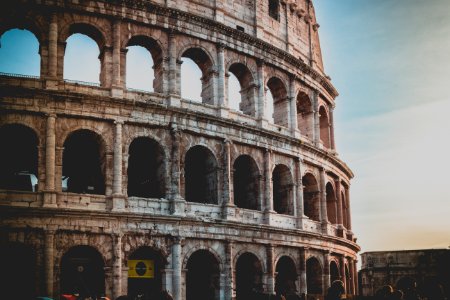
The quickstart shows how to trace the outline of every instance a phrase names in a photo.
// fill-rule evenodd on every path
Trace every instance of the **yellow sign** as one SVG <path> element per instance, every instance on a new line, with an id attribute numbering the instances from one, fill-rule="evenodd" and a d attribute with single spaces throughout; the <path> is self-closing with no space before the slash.
<path id="1" fill-rule="evenodd" d="M 154 278 L 154 261 L 152 260 L 128 260 L 128 278 Z"/>

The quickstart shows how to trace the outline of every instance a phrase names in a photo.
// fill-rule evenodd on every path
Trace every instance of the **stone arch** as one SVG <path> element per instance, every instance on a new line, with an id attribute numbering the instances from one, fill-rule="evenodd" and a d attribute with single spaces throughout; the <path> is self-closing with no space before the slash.
<path id="1" fill-rule="evenodd" d="M 256 92 L 254 78 L 255 78 L 249 68 L 244 64 L 239 62 L 235 62 L 230 65 L 227 69 L 229 73 L 231 73 L 238 79 L 240 86 L 240 90 L 239 92 L 241 95 L 239 106 L 240 111 L 245 114 L 251 116 L 256 116 Z M 229 103 L 232 99 L 228 98 Z"/>
<path id="2" fill-rule="evenodd" d="M 270 77 L 267 81 L 266 85 L 268 89 L 271 93 L 273 98 L 273 103 L 274 111 L 273 116 L 274 124 L 286 127 L 289 125 L 289 110 L 288 95 L 286 85 L 280 78 L 276 77 Z"/>
<path id="3" fill-rule="evenodd" d="M 81 297 L 90 297 L 94 298 L 99 297 L 105 294 L 105 270 L 104 272 L 105 263 L 104 259 L 100 252 L 94 247 L 86 245 L 78 245 L 70 248 L 62 256 L 60 265 L 61 269 L 60 291 L 64 294 L 70 294 L 79 293 Z"/>
<path id="4" fill-rule="evenodd" d="M 201 203 L 218 204 L 218 165 L 217 160 L 213 152 L 205 146 L 197 145 L 192 147 L 186 152 L 184 162 L 185 192 L 185 201 Z"/>
<path id="5" fill-rule="evenodd" d="M 262 209 L 259 199 L 260 189 L 260 178 L 261 174 L 257 164 L 251 156 L 244 154 L 235 159 L 233 166 L 233 193 L 234 203 L 237 207 L 256 210 Z"/>
<path id="6" fill-rule="evenodd" d="M 330 127 L 331 126 L 329 117 L 327 109 L 323 106 L 320 106 L 319 111 L 320 134 L 320 139 L 323 144 L 324 148 L 331 148 L 331 144 Z"/>
<path id="7" fill-rule="evenodd" d="M 101 136 L 90 130 L 81 129 L 72 132 L 66 139 L 64 143 L 62 175 L 67 184 L 67 192 L 98 194 L 104 194 L 106 185 L 106 148 L 104 139 Z"/>
<path id="8" fill-rule="evenodd" d="M 316 257 L 312 256 L 306 262 L 307 289 L 307 294 L 310 295 L 321 296 L 323 293 L 323 269 L 320 262 Z"/>
<path id="9" fill-rule="evenodd" d="M 189 300 L 212 300 L 210 299 L 219 300 L 220 298 L 220 261 L 216 255 L 208 249 L 199 249 L 189 255 L 187 260 L 185 269 L 187 269 L 186 276 L 186 299 Z"/>
<path id="10" fill-rule="evenodd" d="M 133 298 L 140 294 L 145 296 L 143 297 L 152 299 L 154 298 L 159 299 L 162 291 L 162 271 L 164 268 L 166 263 L 164 255 L 159 249 L 149 246 L 141 246 L 128 253 L 127 262 L 128 267 L 131 268 L 132 277 L 128 277 L 128 295 Z"/>
<path id="11" fill-rule="evenodd" d="M 45 29 L 48 24 L 44 24 L 41 19 L 37 16 L 17 16 L 6 19 L 2 19 L 2 23 L 0 26 L 0 38 L 5 33 L 10 30 L 15 29 L 26 30 L 31 32 L 35 36 L 38 41 L 40 46 L 41 46 L 46 37 L 45 33 Z"/>
<path id="12" fill-rule="evenodd" d="M 122 243 L 127 245 L 124 250 L 123 266 L 126 266 L 128 257 L 140 248 L 147 247 L 152 249 L 156 252 L 161 254 L 162 259 L 162 263 L 165 267 L 169 263 L 170 253 L 164 241 L 155 240 L 154 237 L 150 237 L 146 235 L 137 235 L 135 234 L 131 235 L 126 234 L 122 239 Z"/>
<path id="13" fill-rule="evenodd" d="M 220 271 L 224 270 L 225 266 L 224 267 L 224 262 L 218 252 L 213 248 L 209 246 L 201 245 L 196 245 L 191 247 L 186 251 L 186 253 L 183 258 L 182 265 L 183 269 L 186 269 L 189 258 L 192 254 L 200 250 L 204 250 L 210 252 L 214 257 L 217 261 L 219 265 L 219 269 Z"/>
<path id="14" fill-rule="evenodd" d="M 244 252 L 237 257 L 235 267 L 236 297 L 237 300 L 247 299 L 254 295 L 254 291 L 263 292 L 263 283 L 262 279 L 263 273 L 263 269 L 261 261 L 256 255 L 250 252 Z"/>
<path id="15" fill-rule="evenodd" d="M 39 175 L 38 169 L 39 165 L 39 138 L 35 130 L 27 126 L 16 123 L 0 125 L 0 141 L 6 142 L 0 149 L 0 189 L 28 191 L 38 191 L 37 187 Z"/>
<path id="16" fill-rule="evenodd" d="M 233 265 L 235 266 L 240 256 L 241 256 L 246 253 L 249 253 L 255 256 L 261 264 L 262 268 L 262 273 L 267 272 L 267 266 L 266 266 L 264 257 L 254 249 L 252 250 L 245 248 L 236 252 L 236 253 L 233 258 Z"/>
<path id="17" fill-rule="evenodd" d="M 298 129 L 300 130 L 301 134 L 311 139 L 313 138 L 314 124 L 314 118 L 313 105 L 311 100 L 307 93 L 303 91 L 299 91 L 297 95 L 297 101 L 296 99 L 297 107 L 297 117 Z"/>
<path id="18" fill-rule="evenodd" d="M 313 174 L 307 172 L 302 178 L 303 191 L 304 211 L 305 216 L 306 216 L 312 220 L 316 221 L 320 221 L 320 206 L 319 191 L 320 193 L 318 182 Z"/>
<path id="19" fill-rule="evenodd" d="M 152 37 L 144 35 L 134 35 L 127 40 L 124 48 L 135 46 L 139 46 L 145 48 L 150 54 L 153 60 L 154 78 L 152 85 L 154 92 L 162 93 L 163 91 L 164 77 L 163 73 L 164 65 L 164 51 L 162 46 L 160 42 Z M 125 82 L 126 82 L 126 78 L 124 78 Z M 126 64 L 126 59 L 124 63 Z"/>
<path id="20" fill-rule="evenodd" d="M 277 295 L 282 295 L 286 297 L 293 295 L 296 295 L 297 268 L 296 267 L 295 260 L 289 256 L 283 255 L 276 261 L 275 266 L 276 277 L 275 280 L 275 291 Z"/>
<path id="21" fill-rule="evenodd" d="M 337 224 L 337 211 L 338 207 L 337 203 L 337 199 L 334 186 L 330 181 L 326 185 L 326 197 L 327 213 L 328 221 L 332 224 Z"/>
<path id="22" fill-rule="evenodd" d="M 290 170 L 287 166 L 282 164 L 279 164 L 274 167 L 272 174 L 273 188 L 273 206 L 275 211 L 280 214 L 294 215 L 294 205 L 293 200 L 294 186 L 292 174 Z"/>
<path id="23" fill-rule="evenodd" d="M 57 132 L 57 138 L 56 142 L 58 147 L 64 147 L 64 144 L 68 137 L 77 131 L 84 130 L 90 131 L 98 135 L 101 139 L 102 145 L 107 153 L 113 153 L 112 144 L 107 142 L 112 139 L 108 138 L 111 136 L 108 132 L 110 128 L 107 126 L 103 127 L 94 125 L 90 122 L 86 122 L 86 123 L 73 126 L 69 126 L 60 132 Z"/>
<path id="24" fill-rule="evenodd" d="M 36 282 L 37 254 L 34 248 L 21 242 L 3 242 L 0 245 L 0 253 L 3 253 L 0 257 L 0 278 L 2 285 L 2 295 L 3 299 L 34 299 L 36 296 Z M 19 281 L 20 283 L 20 289 L 17 288 Z"/>
<path id="25" fill-rule="evenodd" d="M 202 85 L 202 89 L 201 93 L 202 103 L 206 104 L 215 105 L 214 84 L 214 72 L 213 74 L 214 66 L 214 60 L 208 51 L 201 47 L 196 45 L 194 46 L 185 47 L 180 53 L 179 61 L 183 58 L 187 58 L 192 60 L 202 72 L 202 76 L 201 81 Z"/>
<path id="26" fill-rule="evenodd" d="M 157 142 L 147 137 L 138 137 L 133 140 L 128 148 L 128 161 L 127 176 L 128 180 L 127 191 L 127 195 L 148 198 L 165 198 L 166 184 L 165 180 L 166 176 L 166 156 L 163 147 Z"/>
<path id="27" fill-rule="evenodd" d="M 334 259 L 330 261 L 329 267 L 330 281 L 331 283 L 335 281 L 336 280 L 340 280 L 341 276 L 340 277 L 339 267 L 339 263 L 335 260 Z"/>

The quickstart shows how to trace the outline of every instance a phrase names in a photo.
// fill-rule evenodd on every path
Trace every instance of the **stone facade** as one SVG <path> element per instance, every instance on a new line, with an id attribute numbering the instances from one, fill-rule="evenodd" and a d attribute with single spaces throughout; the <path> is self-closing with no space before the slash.
<path id="1" fill-rule="evenodd" d="M 448 299 L 450 296 L 450 249 L 428 249 L 426 250 L 381 251 L 373 252 L 366 252 L 361 254 L 362 262 L 362 266 L 359 272 L 360 290 L 360 295 L 365 296 L 374 296 L 377 290 L 386 285 L 390 285 L 395 288 L 405 291 L 415 282 L 417 286 L 418 293 L 423 297 L 429 299 Z M 441 289 L 445 298 L 438 297 Z"/>
<path id="2" fill-rule="evenodd" d="M 251 292 L 292 295 L 306 294 L 320 299 L 333 279 L 345 278 L 347 295 L 354 295 L 356 290 L 356 254 L 359 250 L 351 227 L 350 188 L 351 170 L 338 157 L 335 149 L 333 116 L 334 100 L 338 94 L 323 71 L 317 24 L 312 3 L 308 0 L 273 1 L 257 0 L 244 1 L 164 0 L 146 1 L 13 0 L 0 3 L 0 35 L 12 28 L 23 28 L 33 32 L 40 44 L 41 72 L 39 77 L 0 74 L 0 137 L 4 142 L 1 152 L 0 237 L 4 263 L 19 260 L 31 270 L 28 278 L 18 275 L 32 294 L 55 296 L 73 289 L 79 275 L 86 279 L 91 292 L 116 298 L 121 295 L 167 290 L 175 300 L 208 299 L 225 300 L 245 298 Z M 101 69 L 99 86 L 63 80 L 65 40 L 75 33 L 85 34 L 97 42 L 100 52 Z M 126 47 L 138 44 L 148 49 L 154 61 L 155 76 L 153 94 L 126 89 Z M 203 72 L 202 104 L 180 98 L 180 70 L 182 57 L 191 58 Z M 153 260 L 155 273 L 144 287 L 128 276 L 130 260 Z M 240 112 L 228 109 L 227 80 L 229 72 L 235 74 L 241 85 Z M 265 93 L 271 90 L 274 100 L 274 124 L 269 122 Z M 31 188 L 13 181 L 31 175 L 38 181 Z M 14 273 L 3 273 L 7 279 L 14 280 Z"/>

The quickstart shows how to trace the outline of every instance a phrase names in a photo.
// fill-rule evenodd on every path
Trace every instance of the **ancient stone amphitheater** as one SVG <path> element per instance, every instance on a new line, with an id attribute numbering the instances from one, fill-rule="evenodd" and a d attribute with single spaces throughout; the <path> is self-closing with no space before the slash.
<path id="1" fill-rule="evenodd" d="M 2 0 L 0 6 L 0 35 L 14 28 L 25 29 L 33 33 L 39 42 L 40 77 L 1 73 L 0 79 L 0 240 L 2 293 L 9 299 L 28 299 L 37 295 L 59 296 L 68 293 L 116 298 L 122 295 L 144 295 L 144 299 L 160 299 L 162 291 L 168 291 L 175 300 L 244 300 L 264 294 L 283 294 L 288 298 L 303 297 L 322 298 L 332 280 L 343 279 L 349 298 L 357 291 L 356 254 L 359 250 L 351 227 L 349 189 L 352 172 L 338 157 L 335 150 L 333 115 L 337 92 L 324 72 L 315 13 L 311 0 Z M 87 35 L 99 45 L 101 68 L 99 85 L 63 80 L 65 47 L 68 37 L 77 33 Z M 153 91 L 147 93 L 126 88 L 126 60 L 127 46 L 143 46 L 152 54 L 154 74 Z M 193 60 L 202 72 L 202 103 L 181 98 L 180 69 L 183 57 Z M 241 96 L 239 111 L 230 109 L 227 88 L 231 73 L 239 79 Z M 273 99 L 273 116 L 269 111 L 268 95 L 269 90 Z"/>

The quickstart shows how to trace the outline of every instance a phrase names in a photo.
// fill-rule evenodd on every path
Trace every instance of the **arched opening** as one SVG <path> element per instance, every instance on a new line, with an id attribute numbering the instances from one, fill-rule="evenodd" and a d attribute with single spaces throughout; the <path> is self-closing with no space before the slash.
<path id="1" fill-rule="evenodd" d="M 279 21 L 280 17 L 279 16 L 279 0 L 270 0 L 268 1 L 269 5 L 269 16 L 274 19 L 278 21 Z"/>
<path id="2" fill-rule="evenodd" d="M 105 85 L 105 81 L 106 71 L 104 71 L 105 63 L 104 46 L 105 44 L 104 39 L 100 31 L 93 26 L 87 24 L 77 23 L 70 26 L 66 41 L 66 46 L 64 50 L 64 54 L 63 75 L 65 79 L 87 82 L 97 84 Z"/>
<path id="3" fill-rule="evenodd" d="M 186 286 L 186 300 L 218 300 L 220 297 L 219 293 L 220 291 L 220 272 L 219 263 L 212 253 L 206 250 L 198 250 L 191 255 L 187 263 Z"/>
<path id="4" fill-rule="evenodd" d="M 296 285 L 295 283 L 297 279 L 297 274 L 295 264 L 293 260 L 290 257 L 284 256 L 278 260 L 276 267 L 275 291 L 277 295 L 282 295 L 286 298 L 292 295 L 296 295 Z"/>
<path id="5" fill-rule="evenodd" d="M 316 221 L 320 221 L 320 208 L 319 189 L 317 181 L 313 175 L 309 173 L 302 177 L 303 190 L 304 212 L 305 216 L 306 216 L 312 220 Z"/>
<path id="6" fill-rule="evenodd" d="M 287 97 L 287 91 L 285 85 L 279 78 L 273 77 L 267 82 L 267 86 L 270 91 L 273 98 L 273 118 L 274 124 L 287 127 L 289 123 L 288 124 L 289 114 L 289 109 L 288 105 L 289 105 Z"/>
<path id="7" fill-rule="evenodd" d="M 0 189 L 27 191 L 37 191 L 38 177 L 38 139 L 34 131 L 28 127 L 17 124 L 9 124 L 0 127 L 0 141 L 3 141 L 3 145 L 0 148 Z"/>
<path id="8" fill-rule="evenodd" d="M 72 294 L 79 293 L 81 300 L 90 297 L 95 299 L 105 295 L 105 283 L 104 262 L 100 253 L 93 247 L 83 245 L 81 246 L 75 246 L 69 249 L 63 256 L 61 262 L 61 294 Z"/>
<path id="9" fill-rule="evenodd" d="M 258 198 L 260 190 L 260 176 L 258 168 L 254 159 L 247 155 L 240 155 L 235 161 L 233 167 L 233 189 L 234 203 L 237 207 L 256 210 L 260 209 L 259 198 Z"/>
<path id="10" fill-rule="evenodd" d="M 343 226 L 348 229 L 348 203 L 344 192 L 341 193 L 342 208 Z"/>
<path id="11" fill-rule="evenodd" d="M 352 293 L 351 290 L 352 290 L 351 285 L 351 276 L 349 270 L 348 265 L 345 265 L 345 280 L 346 294 L 350 294 Z"/>
<path id="12" fill-rule="evenodd" d="M 7 73 L 12 73 L 33 76 L 40 76 L 40 68 L 41 62 L 39 41 L 33 33 L 27 30 L 11 29 L 0 35 L 0 72 Z"/>
<path id="13" fill-rule="evenodd" d="M 293 185 L 293 181 L 291 173 L 288 167 L 284 165 L 277 165 L 273 171 L 272 175 L 273 185 L 273 201 L 274 209 L 277 213 L 281 214 L 290 215 L 294 215 L 293 192 L 294 192 Z"/>
<path id="14" fill-rule="evenodd" d="M 312 139 L 313 135 L 313 130 L 314 126 L 313 121 L 313 110 L 311 101 L 308 95 L 304 92 L 300 92 L 297 96 L 297 118 L 298 128 L 302 135 L 306 136 L 307 138 Z"/>
<path id="15" fill-rule="evenodd" d="M 337 201 L 334 189 L 331 183 L 327 183 L 326 188 L 326 193 L 327 213 L 328 221 L 332 224 L 337 224 Z"/>
<path id="16" fill-rule="evenodd" d="M 396 286 L 396 288 L 399 290 L 403 291 L 404 293 L 408 291 L 411 291 L 416 288 L 416 285 L 417 283 L 415 279 L 410 277 L 402 277 L 397 281 Z"/>
<path id="17" fill-rule="evenodd" d="M 149 37 L 143 36 L 135 36 L 130 39 L 127 44 L 126 65 L 126 87 L 152 92 L 154 91 L 159 93 L 163 92 L 163 57 L 161 48 L 155 40 Z"/>
<path id="18" fill-rule="evenodd" d="M 183 53 L 181 61 L 182 61 L 181 70 L 181 96 L 195 101 L 213 105 L 214 103 L 214 87 L 212 69 L 213 64 L 206 52 L 199 48 L 190 48 Z M 199 69 L 201 73 L 198 72 Z M 198 79 L 200 79 L 200 84 Z"/>
<path id="19" fill-rule="evenodd" d="M 263 291 L 262 280 L 262 267 L 261 263 L 257 257 L 253 254 L 248 252 L 239 256 L 236 263 L 235 273 L 236 283 L 236 299 L 238 300 L 253 299 L 254 293 Z"/>
<path id="20" fill-rule="evenodd" d="M 150 247 L 145 246 L 139 248 L 129 255 L 127 262 L 128 270 L 128 296 L 135 300 L 140 294 L 142 298 L 138 299 L 161 299 L 162 285 L 162 269 L 164 268 L 165 264 L 164 258 L 160 252 Z"/>
<path id="21" fill-rule="evenodd" d="M 228 99 L 230 108 L 235 110 L 240 111 L 246 115 L 255 116 L 256 111 L 255 100 L 255 87 L 253 77 L 251 73 L 247 67 L 243 64 L 239 63 L 235 63 L 230 66 L 229 70 L 228 85 Z"/>
<path id="22" fill-rule="evenodd" d="M 314 257 L 307 260 L 306 265 L 307 287 L 307 291 L 308 295 L 311 295 L 315 297 L 319 297 L 322 296 L 323 292 L 322 281 L 322 269 L 319 261 L 315 258 Z"/>
<path id="23" fill-rule="evenodd" d="M 326 110 L 322 105 L 319 110 L 320 134 L 320 139 L 322 143 L 325 148 L 331 148 L 330 133 L 330 124 L 327 111 Z"/>
<path id="24" fill-rule="evenodd" d="M 0 281 L 2 286 L 1 291 L 1 295 L 2 299 L 33 299 L 36 295 L 36 287 L 35 283 L 36 273 L 36 257 L 33 249 L 21 243 L 11 242 L 0 245 L 0 267 Z"/>
<path id="25" fill-rule="evenodd" d="M 105 178 L 104 174 L 106 167 L 106 153 L 104 143 L 100 136 L 91 131 L 82 129 L 71 133 L 64 143 L 63 162 L 63 169 L 62 173 L 63 177 L 62 186 L 64 191 L 76 193 L 105 194 Z"/>
<path id="26" fill-rule="evenodd" d="M 157 142 L 149 138 L 143 137 L 138 138 L 134 139 L 129 148 L 129 153 L 128 168 L 127 172 L 128 176 L 128 187 L 127 192 L 128 196 L 132 196 L 148 198 L 165 198 L 165 158 L 163 149 Z"/>
<path id="27" fill-rule="evenodd" d="M 210 150 L 203 146 L 194 146 L 187 151 L 185 158 L 185 197 L 186 201 L 192 202 L 214 204 L 218 203 L 217 187 L 218 179 L 217 168 L 218 168 L 216 159 Z"/>
<path id="28" fill-rule="evenodd" d="M 335 261 L 331 261 L 330 264 L 330 281 L 331 283 L 335 281 L 336 280 L 340 280 L 339 268 L 338 267 L 337 263 Z"/>

